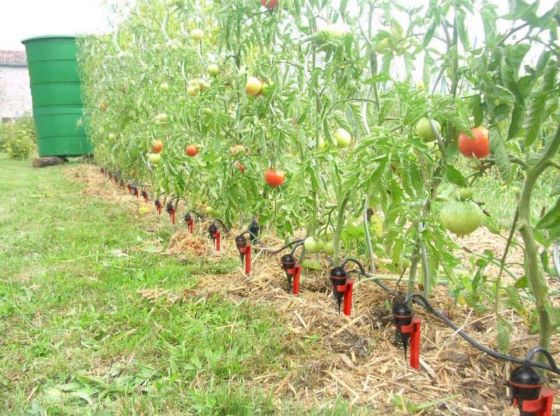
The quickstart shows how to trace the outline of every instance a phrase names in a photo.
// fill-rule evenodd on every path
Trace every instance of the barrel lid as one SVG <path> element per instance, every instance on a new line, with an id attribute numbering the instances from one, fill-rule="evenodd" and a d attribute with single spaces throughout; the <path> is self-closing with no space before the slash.
<path id="1" fill-rule="evenodd" d="M 79 35 L 44 35 L 40 36 L 27 38 L 21 41 L 21 43 L 25 44 L 28 42 L 36 40 L 51 39 L 76 39 L 74 38 L 81 36 Z"/>

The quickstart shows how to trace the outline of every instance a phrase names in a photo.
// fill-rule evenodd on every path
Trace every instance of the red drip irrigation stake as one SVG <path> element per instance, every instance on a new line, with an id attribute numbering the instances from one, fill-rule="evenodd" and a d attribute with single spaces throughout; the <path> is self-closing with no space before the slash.
<path id="1" fill-rule="evenodd" d="M 351 315 L 352 304 L 353 290 L 353 280 L 348 279 L 345 284 L 335 286 L 336 293 L 342 294 L 343 300 L 344 298 L 343 305 L 343 311 L 344 315 L 349 316 Z"/>
<path id="2" fill-rule="evenodd" d="M 529 363 L 530 358 L 538 352 L 543 352 L 551 359 L 550 354 L 537 347 L 527 354 L 527 360 L 524 366 L 515 368 L 511 373 L 507 384 L 510 390 L 510 396 L 511 404 L 518 408 L 521 416 L 552 416 L 552 409 L 554 397 L 554 391 L 547 388 L 543 388 L 543 380 L 539 374 Z"/>
<path id="3" fill-rule="evenodd" d="M 239 252 L 241 259 L 242 264 L 244 264 L 245 268 L 245 274 L 250 276 L 251 272 L 251 261 L 252 248 L 250 242 L 245 238 L 244 234 L 239 234 L 235 239 L 236 246 Z"/>
<path id="4" fill-rule="evenodd" d="M 220 231 L 216 231 L 214 234 L 215 242 L 215 246 L 216 252 L 220 253 L 221 243 L 221 235 Z"/>
<path id="5" fill-rule="evenodd" d="M 301 272 L 302 268 L 300 264 L 296 264 L 294 268 L 294 269 L 287 271 L 293 274 L 293 294 L 297 296 L 299 293 L 300 284 Z"/>
<path id="6" fill-rule="evenodd" d="M 413 317 L 411 324 L 407 325 L 402 325 L 400 328 L 400 332 L 406 334 L 410 334 L 410 355 L 409 360 L 411 368 L 418 369 L 420 365 L 419 361 L 420 355 L 421 324 L 421 320 L 417 317 Z"/>
<path id="7" fill-rule="evenodd" d="M 188 229 L 191 234 L 194 232 L 194 222 L 191 218 L 187 223 Z"/>
<path id="8" fill-rule="evenodd" d="M 349 279 L 348 279 L 346 284 L 346 288 L 344 296 L 344 302 L 343 311 L 344 315 L 349 316 L 350 316 L 352 307 L 353 293 L 353 280 Z"/>
<path id="9" fill-rule="evenodd" d="M 522 407 L 523 411 L 528 412 L 536 412 L 536 416 L 552 416 L 552 409 L 555 391 L 548 388 L 544 388 L 541 393 L 539 399 L 532 401 L 525 401 Z"/>
<path id="10" fill-rule="evenodd" d="M 170 215 L 171 215 L 171 221 L 173 225 L 175 224 L 176 220 L 176 211 L 177 210 L 173 209 Z"/>
<path id="11" fill-rule="evenodd" d="M 252 248 L 250 243 L 246 245 L 245 252 L 245 271 L 246 275 L 250 275 L 251 273 L 251 260 Z"/>
<path id="12" fill-rule="evenodd" d="M 523 416 L 552 416 L 552 408 L 555 394 L 554 390 L 547 388 L 543 388 L 538 398 L 534 400 L 523 400 L 521 406 L 519 406 L 518 400 L 514 398 L 513 405 L 520 408 L 520 414 Z"/>

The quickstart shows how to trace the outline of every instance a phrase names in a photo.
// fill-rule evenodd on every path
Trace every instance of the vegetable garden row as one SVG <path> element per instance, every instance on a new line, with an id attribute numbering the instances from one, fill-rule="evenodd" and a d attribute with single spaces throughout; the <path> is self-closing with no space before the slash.
<path id="1" fill-rule="evenodd" d="M 560 47 L 557 40 L 560 10 L 515 0 L 507 11 L 490 2 L 446 0 L 403 6 L 391 1 L 260 0 L 223 2 L 209 1 L 139 1 L 112 35 L 83 38 L 80 45 L 88 129 L 101 170 L 137 196 L 152 200 L 160 212 L 164 208 L 174 221 L 179 210 L 191 232 L 196 216 L 211 218 L 208 234 L 220 250 L 221 231 L 234 227 L 244 231 L 234 240 L 250 275 L 252 253 L 262 232 L 278 236 L 293 250 L 280 258 L 291 291 L 298 294 L 300 265 L 322 251 L 330 260 L 329 276 L 338 305 L 349 315 L 352 307 L 352 272 L 374 281 L 395 298 L 393 314 L 402 346 L 411 345 L 411 365 L 418 367 L 420 326 L 411 309 L 414 303 L 456 329 L 452 321 L 431 306 L 430 297 L 435 286 L 444 281 L 457 299 L 465 290 L 465 273 L 460 271 L 453 234 L 464 236 L 482 227 L 497 235 L 504 233 L 499 224 L 509 223 L 505 253 L 488 253 L 477 261 L 471 291 L 486 283 L 491 288 L 470 302 L 492 305 L 496 314 L 499 352 L 489 349 L 458 330 L 459 335 L 495 358 L 521 363 L 509 379 L 513 397 L 523 414 L 551 414 L 552 398 L 535 367 L 560 374 L 550 354 L 550 338 L 560 325 L 560 308 L 549 291 L 547 276 L 555 274 L 550 254 L 553 242 L 560 238 L 560 180 L 553 182 L 550 197 L 557 200 L 538 213 L 532 197 L 543 178 L 560 177 L 560 145 L 558 72 Z M 512 183 L 521 184 L 513 218 L 495 218 L 477 201 L 478 184 L 488 176 L 501 180 L 507 192 L 514 192 Z M 506 355 L 511 326 L 501 312 L 505 308 L 514 309 L 538 326 L 539 344 L 524 360 Z M 383 266 L 408 281 L 405 288 L 387 286 L 374 276 L 379 259 L 388 259 Z M 512 279 L 505 259 L 513 245 L 523 248 L 525 274 Z M 485 281 L 484 268 L 495 263 L 501 268 L 497 279 Z M 523 304 L 522 292 L 535 304 L 528 311 Z"/>

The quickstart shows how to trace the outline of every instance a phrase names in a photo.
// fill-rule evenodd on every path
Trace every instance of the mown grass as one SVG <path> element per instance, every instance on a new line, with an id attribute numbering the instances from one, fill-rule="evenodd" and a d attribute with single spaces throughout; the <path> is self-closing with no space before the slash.
<path id="1" fill-rule="evenodd" d="M 184 263 L 156 252 L 135 250 L 153 237 L 144 227 L 138 227 L 131 212 L 113 203 L 81 195 L 81 185 L 65 179 L 62 166 L 33 171 L 29 162 L 13 162 L 0 154 L 0 335 L 0 414 L 13 415 L 25 414 L 42 415 L 167 414 L 249 415 L 275 413 L 272 397 L 247 380 L 270 371 L 282 371 L 285 346 L 282 341 L 284 330 L 273 312 L 244 303 L 236 305 L 215 297 L 203 301 L 177 303 L 171 306 L 161 302 L 151 303 L 141 298 L 136 291 L 143 288 L 181 290 L 195 285 L 200 272 L 226 273 L 237 266 L 237 262 L 225 261 L 211 268 L 195 263 Z"/>

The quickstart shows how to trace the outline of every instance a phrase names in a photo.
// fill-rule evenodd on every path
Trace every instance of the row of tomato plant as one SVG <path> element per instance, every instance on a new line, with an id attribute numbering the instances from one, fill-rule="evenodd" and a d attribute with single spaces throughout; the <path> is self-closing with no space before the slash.
<path id="1" fill-rule="evenodd" d="M 522 181 L 522 188 L 507 244 L 523 246 L 526 276 L 511 283 L 500 278 L 507 270 L 505 253 L 486 253 L 477 261 L 478 272 L 469 287 L 476 292 L 488 264 L 499 263 L 501 276 L 490 282 L 501 347 L 506 348 L 510 324 L 500 315 L 500 299 L 524 314 L 520 293 L 526 286 L 534 301 L 541 345 L 548 348 L 552 332 L 560 320 L 548 293 L 545 271 L 550 267 L 546 249 L 560 234 L 560 201 L 537 218 L 531 204 L 532 192 L 543 172 L 558 169 L 560 138 L 558 99 L 558 6 L 547 10 L 520 0 L 512 1 L 507 12 L 488 1 L 453 0 L 427 1 L 422 6 L 401 6 L 392 1 L 258 0 L 235 0 L 228 2 L 176 0 L 139 0 L 112 34 L 81 39 L 80 57 L 89 135 L 94 143 L 96 161 L 128 180 L 150 185 L 155 195 L 171 195 L 186 200 L 190 209 L 206 212 L 240 228 L 255 216 L 271 232 L 285 238 L 302 232 L 308 239 L 307 250 L 332 252 L 333 266 L 340 264 L 341 249 L 367 259 L 372 268 L 378 259 L 389 259 L 385 266 L 397 273 L 408 273 L 408 291 L 421 287 L 427 296 L 441 279 L 446 279 L 457 297 L 466 279 L 453 252 L 458 247 L 447 231 L 465 236 L 484 223 L 493 233 L 501 233 L 492 216 L 484 215 L 476 199 L 476 179 L 491 174 L 505 182 Z M 477 21 L 481 32 L 477 36 L 469 30 Z M 558 183 L 551 193 L 560 193 Z"/>

